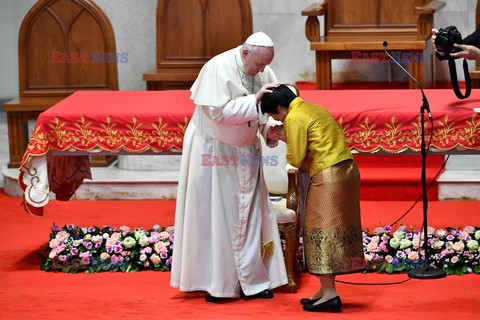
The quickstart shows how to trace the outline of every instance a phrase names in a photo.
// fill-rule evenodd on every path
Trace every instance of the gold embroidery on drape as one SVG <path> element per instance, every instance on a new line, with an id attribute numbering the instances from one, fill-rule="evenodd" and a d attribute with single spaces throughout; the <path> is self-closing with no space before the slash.
<path id="1" fill-rule="evenodd" d="M 327 274 L 344 273 L 358 270 L 358 266 L 353 265 L 359 258 L 363 259 L 362 231 L 357 227 L 349 226 L 342 233 L 338 228 L 334 228 L 328 231 L 323 228 L 315 228 L 311 230 L 305 230 L 304 243 L 305 254 L 309 272 L 316 274 Z"/>

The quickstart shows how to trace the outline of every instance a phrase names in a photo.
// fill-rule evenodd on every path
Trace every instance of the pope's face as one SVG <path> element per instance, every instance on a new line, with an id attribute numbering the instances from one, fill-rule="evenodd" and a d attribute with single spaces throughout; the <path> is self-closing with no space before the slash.
<path id="1" fill-rule="evenodd" d="M 264 71 L 265 67 L 271 63 L 274 56 L 274 52 L 273 48 L 267 47 L 259 47 L 255 52 L 251 52 L 247 49 L 242 49 L 243 68 L 244 73 L 250 76 L 254 76 L 258 73 Z"/>

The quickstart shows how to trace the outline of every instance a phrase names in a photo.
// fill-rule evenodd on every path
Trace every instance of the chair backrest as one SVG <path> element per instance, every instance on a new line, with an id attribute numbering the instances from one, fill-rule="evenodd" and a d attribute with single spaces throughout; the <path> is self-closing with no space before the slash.
<path id="1" fill-rule="evenodd" d="M 263 170 L 267 188 L 270 194 L 277 195 L 286 195 L 288 192 L 288 176 L 286 166 L 287 166 L 286 153 L 287 150 L 285 142 L 279 141 L 277 147 L 269 147 L 265 144 L 264 139 L 261 139 L 262 143 L 262 156 L 265 160 L 268 156 L 268 161 L 264 161 L 265 165 L 263 166 Z"/>
<path id="2" fill-rule="evenodd" d="M 414 10 L 415 7 L 428 4 L 431 0 L 405 0 L 401 1 L 395 0 L 325 0 L 327 11 L 325 15 L 325 35 L 328 41 L 328 37 L 343 37 L 345 38 L 368 34 L 376 35 L 379 34 L 386 34 L 394 32 L 404 36 L 409 35 L 416 36 L 417 32 L 417 20 L 419 16 Z"/>
<path id="3" fill-rule="evenodd" d="M 117 65 L 117 57 L 114 34 L 110 22 L 101 9 L 90 0 L 40 0 L 29 10 L 22 23 L 19 35 L 19 88 L 21 97 L 32 96 L 67 96 L 78 90 L 118 90 Z"/>
<path id="4" fill-rule="evenodd" d="M 157 8 L 157 68 L 200 68 L 213 56 L 243 43 L 252 32 L 252 14 L 249 0 L 159 0 Z"/>

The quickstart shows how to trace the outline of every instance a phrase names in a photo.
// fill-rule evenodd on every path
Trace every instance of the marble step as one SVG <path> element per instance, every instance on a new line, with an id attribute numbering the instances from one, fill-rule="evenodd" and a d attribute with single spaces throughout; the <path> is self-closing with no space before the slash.
<path id="1" fill-rule="evenodd" d="M 75 198 L 81 200 L 94 200 L 98 199 L 111 200 L 127 199 L 128 200 L 175 199 L 177 191 L 179 158 L 157 158 L 162 156 L 153 156 L 147 162 L 140 165 L 136 156 L 125 156 L 125 159 L 121 159 L 104 168 L 92 168 L 92 180 L 85 180 L 77 191 Z M 478 158 L 463 156 L 459 158 L 451 157 L 447 163 L 446 169 L 438 179 L 438 200 L 480 200 L 480 171 L 477 164 Z M 10 169 L 3 165 L 1 171 L 3 177 L 4 189 L 6 194 L 17 197 L 22 197 L 23 193 L 18 185 L 19 169 Z M 150 156 L 137 156 L 141 158 Z M 55 199 L 53 193 L 51 199 Z"/>

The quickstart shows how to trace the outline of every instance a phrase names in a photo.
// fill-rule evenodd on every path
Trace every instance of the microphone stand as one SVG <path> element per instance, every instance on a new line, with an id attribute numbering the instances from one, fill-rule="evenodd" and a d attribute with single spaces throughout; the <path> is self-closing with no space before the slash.
<path id="1" fill-rule="evenodd" d="M 428 228 L 427 215 L 428 207 L 426 173 L 426 158 L 427 154 L 425 142 L 425 126 L 424 113 L 427 112 L 430 121 L 433 125 L 433 120 L 427 98 L 424 93 L 423 89 L 419 82 L 396 60 L 387 52 L 388 43 L 384 40 L 383 44 L 385 53 L 417 84 L 421 91 L 422 97 L 422 104 L 420 108 L 421 126 L 421 157 L 422 161 L 421 174 L 422 188 L 423 210 L 423 228 L 424 238 L 423 247 L 426 265 L 424 268 L 422 264 L 418 263 L 415 268 L 407 271 L 407 273 L 410 278 L 425 279 L 436 279 L 446 277 L 446 273 L 443 269 L 439 269 L 430 266 L 428 242 Z M 419 263 L 421 259 L 419 254 Z"/>

